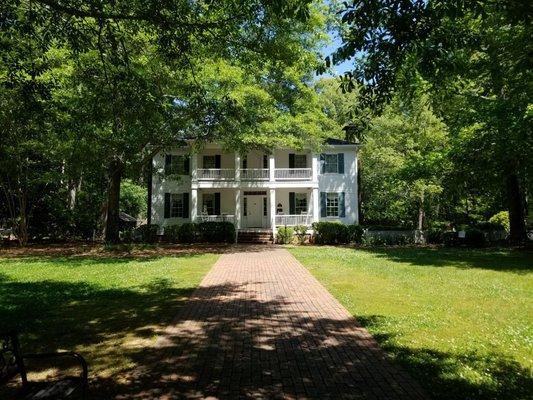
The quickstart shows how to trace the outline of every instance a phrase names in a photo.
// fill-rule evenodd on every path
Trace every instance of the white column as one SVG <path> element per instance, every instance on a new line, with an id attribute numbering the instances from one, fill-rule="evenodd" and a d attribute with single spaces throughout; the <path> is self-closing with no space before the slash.
<path id="1" fill-rule="evenodd" d="M 318 188 L 313 188 L 312 191 L 312 204 L 313 222 L 318 222 L 319 220 L 320 213 L 319 198 L 319 192 Z"/>
<path id="2" fill-rule="evenodd" d="M 312 166 L 311 164 L 312 172 L 312 181 L 315 182 L 318 180 L 319 159 L 318 154 L 314 153 L 312 155 Z"/>
<path id="3" fill-rule="evenodd" d="M 275 219 L 276 217 L 276 194 L 275 189 L 270 189 L 269 191 L 270 203 L 270 226 L 272 230 L 275 239 L 276 231 Z"/>
<path id="4" fill-rule="evenodd" d="M 196 189 L 191 189 L 190 204 L 190 212 L 191 222 L 195 222 L 197 218 L 198 206 L 198 190 Z"/>
<path id="5" fill-rule="evenodd" d="M 269 178 L 270 182 L 276 181 L 275 180 L 275 160 L 274 153 L 273 150 L 271 154 L 269 154 Z"/>
<path id="6" fill-rule="evenodd" d="M 198 176 L 197 174 L 198 158 L 198 154 L 196 153 L 192 153 L 190 156 L 191 178 L 192 182 L 197 181 Z"/>
<path id="7" fill-rule="evenodd" d="M 235 179 L 236 181 L 240 181 L 241 173 L 241 158 L 240 154 L 236 153 L 235 154 L 235 162 L 234 166 L 235 170 Z"/>
<path id="8" fill-rule="evenodd" d="M 235 191 L 235 228 L 240 230 L 241 226 L 241 189 L 237 188 Z"/>

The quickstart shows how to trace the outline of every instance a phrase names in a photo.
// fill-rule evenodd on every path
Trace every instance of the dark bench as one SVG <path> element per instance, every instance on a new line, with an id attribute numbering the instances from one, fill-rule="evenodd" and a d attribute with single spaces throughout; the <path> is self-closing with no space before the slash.
<path id="1" fill-rule="evenodd" d="M 20 349 L 17 333 L 13 331 L 9 332 L 0 332 L 0 384 L 5 384 L 19 374 L 22 382 L 22 388 L 18 393 L 16 398 L 39 400 L 64 399 L 70 399 L 78 396 L 82 398 L 86 397 L 88 382 L 88 371 L 86 362 L 82 356 L 73 352 L 62 352 L 31 354 L 23 354 Z M 23 360 L 38 359 L 38 360 L 49 359 L 57 359 L 60 358 L 72 358 L 78 362 L 82 371 L 80 376 L 72 377 L 66 377 L 60 380 L 49 382 L 29 382 L 27 379 L 26 368 Z"/>

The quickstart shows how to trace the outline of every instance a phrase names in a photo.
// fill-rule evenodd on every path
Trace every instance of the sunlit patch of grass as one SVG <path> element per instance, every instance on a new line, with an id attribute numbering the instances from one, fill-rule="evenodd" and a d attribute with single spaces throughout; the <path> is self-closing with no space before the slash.
<path id="1" fill-rule="evenodd" d="M 61 349 L 76 351 L 82 354 L 88 361 L 93 388 L 97 388 L 101 379 L 108 385 L 113 385 L 114 379 L 121 379 L 118 374 L 140 365 L 157 356 L 156 337 L 176 318 L 180 308 L 198 285 L 202 278 L 218 258 L 217 254 L 186 254 L 175 257 L 126 258 L 114 257 L 44 257 L 0 258 L 0 313 L 1 329 L 16 328 L 20 333 L 22 349 L 26 352 L 55 351 Z M 49 366 L 40 366 L 33 378 L 42 378 L 56 374 L 58 370 Z"/>
<path id="2" fill-rule="evenodd" d="M 533 390 L 533 253 L 503 250 L 435 249 L 400 248 L 392 249 L 357 250 L 346 248 L 308 246 L 289 249 L 377 339 L 385 350 L 415 376 L 436 399 L 526 399 Z"/>

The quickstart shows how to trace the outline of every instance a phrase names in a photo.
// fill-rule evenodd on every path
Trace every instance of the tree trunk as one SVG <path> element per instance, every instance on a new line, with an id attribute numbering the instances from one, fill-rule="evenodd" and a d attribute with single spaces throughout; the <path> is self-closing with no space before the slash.
<path id="1" fill-rule="evenodd" d="M 424 194 L 423 191 L 420 197 L 419 209 L 418 220 L 418 230 L 423 230 L 425 213 L 424 212 Z"/>
<path id="2" fill-rule="evenodd" d="M 115 158 L 109 165 L 108 176 L 107 205 L 105 232 L 105 241 L 113 243 L 119 243 L 119 211 L 120 191 L 120 187 L 123 169 L 123 165 L 121 161 Z"/>
<path id="3" fill-rule="evenodd" d="M 507 175 L 506 180 L 507 197 L 510 223 L 510 240 L 511 244 L 521 244 L 525 242 L 526 238 L 525 213 L 523 199 L 523 198 L 518 177 L 516 173 L 511 173 Z"/>

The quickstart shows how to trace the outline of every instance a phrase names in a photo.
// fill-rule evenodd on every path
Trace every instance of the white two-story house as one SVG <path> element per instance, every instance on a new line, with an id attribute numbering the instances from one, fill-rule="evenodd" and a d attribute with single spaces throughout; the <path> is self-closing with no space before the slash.
<path id="1" fill-rule="evenodd" d="M 328 139 L 320 153 L 294 151 L 290 149 L 277 149 L 272 152 L 251 151 L 246 154 L 227 153 L 218 144 L 208 144 L 197 154 L 186 148 L 162 152 L 154 157 L 152 163 L 153 173 L 149 199 L 150 223 L 160 225 L 162 234 L 166 226 L 193 221 L 232 221 L 238 231 L 264 231 L 275 235 L 278 226 L 310 225 L 316 221 L 340 221 L 347 224 L 358 223 L 357 156 L 359 145 L 336 139 Z"/>

